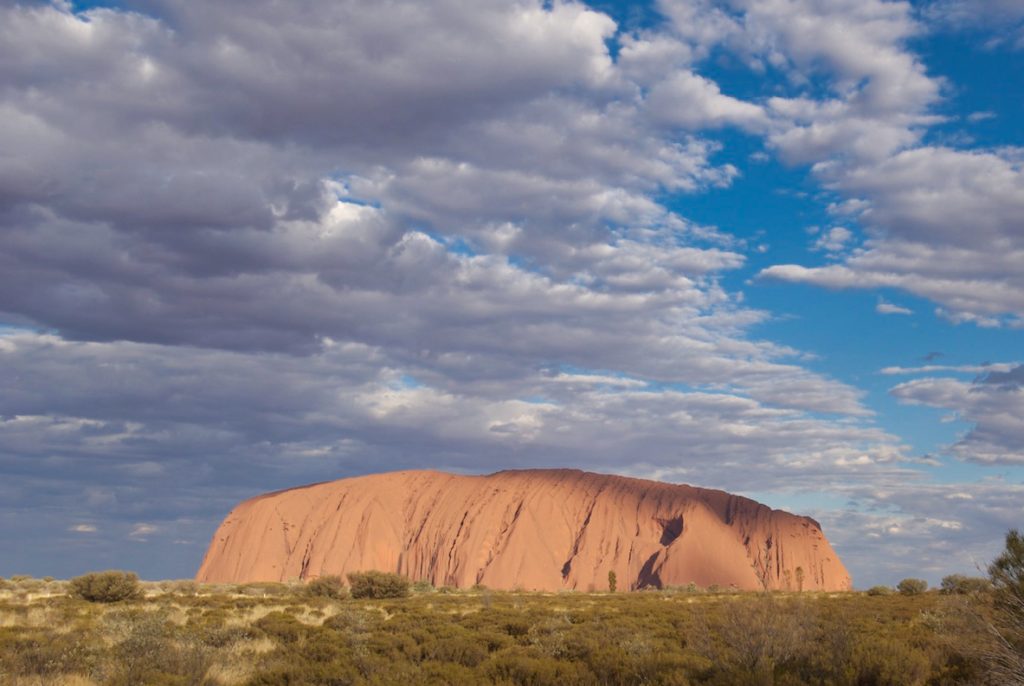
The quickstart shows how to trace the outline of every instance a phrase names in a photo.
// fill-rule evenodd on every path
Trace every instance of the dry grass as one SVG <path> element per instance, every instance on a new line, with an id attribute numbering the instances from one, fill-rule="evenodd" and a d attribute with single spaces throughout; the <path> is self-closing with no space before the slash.
<path id="1" fill-rule="evenodd" d="M 47 675 L 46 677 L 36 676 L 17 676 L 10 682 L 10 686 L 100 686 L 96 682 L 85 676 L 77 674 L 61 674 L 59 675 Z"/>
<path id="2" fill-rule="evenodd" d="M 262 684 L 373 683 L 377 684 L 458 683 L 548 684 L 765 683 L 769 671 L 786 683 L 884 683 L 885 674 L 894 674 L 894 683 L 950 685 L 977 680 L 971 664 L 934 618 L 942 615 L 944 598 L 938 595 L 874 597 L 863 594 L 775 594 L 703 593 L 685 589 L 638 593 L 507 593 L 485 590 L 450 592 L 420 590 L 408 599 L 367 600 L 311 598 L 291 585 L 196 586 L 185 582 L 148 583 L 141 599 L 116 603 L 90 603 L 59 594 L 65 584 L 25 579 L 0 585 L 0 683 L 4 686 L 99 686 L 154 683 L 239 686 L 258 680 Z"/>

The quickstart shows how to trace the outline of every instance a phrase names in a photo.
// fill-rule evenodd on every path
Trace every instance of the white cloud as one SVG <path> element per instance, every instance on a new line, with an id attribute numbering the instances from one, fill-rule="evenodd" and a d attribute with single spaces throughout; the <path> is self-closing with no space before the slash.
<path id="1" fill-rule="evenodd" d="M 1024 249 L 1016 218 L 1022 215 L 1024 192 L 1020 151 L 1012 148 L 968 151 L 920 144 L 926 128 L 942 119 L 930 111 L 938 103 L 944 83 L 941 78 L 929 76 L 922 61 L 908 48 L 908 41 L 925 30 L 908 3 L 797 0 L 776 3 L 732 2 L 730 14 L 704 3 L 664 2 L 681 35 L 692 36 L 682 22 L 719 27 L 702 33 L 708 45 L 723 44 L 788 74 L 796 92 L 770 97 L 765 104 L 768 145 L 790 163 L 810 164 L 815 177 L 840 196 L 831 208 L 860 221 L 869 239 L 837 265 L 799 268 L 795 265 L 777 265 L 762 272 L 766 276 L 838 288 L 899 288 L 936 302 L 947 319 L 986 326 L 1017 325 L 1024 311 L 1024 288 L 1017 265 L 1024 259 Z M 974 11 L 965 2 L 937 2 L 921 14 L 928 21 L 973 21 Z M 997 0 L 986 5 L 990 17 L 1017 18 L 1018 11 Z M 798 87 L 822 79 L 828 93 L 814 98 Z M 840 245 L 823 237 L 818 248 L 835 253 Z"/>
<path id="2" fill-rule="evenodd" d="M 159 531 L 159 527 L 146 523 L 136 523 L 131 529 L 127 538 L 137 541 L 143 542 L 147 541 L 149 536 Z"/>
<path id="3" fill-rule="evenodd" d="M 877 313 L 889 315 L 893 314 L 904 315 L 910 315 L 914 313 L 911 309 L 890 303 L 883 300 L 879 300 L 875 307 Z"/>
<path id="4" fill-rule="evenodd" d="M 972 322 L 982 326 L 1013 325 L 1024 314 L 1024 282 L 1017 266 L 1024 258 L 1024 244 L 1016 222 L 1024 209 L 1024 183 L 1019 150 L 968 151 L 932 146 L 915 146 L 921 126 L 929 121 L 921 109 L 931 101 L 928 97 L 918 102 L 908 101 L 884 115 L 880 124 L 869 119 L 847 117 L 848 104 L 778 100 L 773 105 L 778 114 L 809 123 L 781 131 L 773 139 L 781 152 L 794 160 L 813 162 L 816 176 L 845 199 L 833 206 L 841 214 L 850 210 L 865 227 L 870 238 L 839 264 L 808 268 L 795 265 L 775 265 L 762 271 L 762 276 L 838 288 L 898 288 L 939 303 L 941 314 L 955 323 Z"/>
<path id="5" fill-rule="evenodd" d="M 940 99 L 941 79 L 929 77 L 922 62 L 906 48 L 908 41 L 924 31 L 908 3 L 877 1 L 792 0 L 785 2 L 731 1 L 726 8 L 716 3 L 681 0 L 663 0 L 661 10 L 673 20 L 673 31 L 692 46 L 692 54 L 703 55 L 716 46 L 723 46 L 744 58 L 753 68 L 779 70 L 788 77 L 795 94 L 769 97 L 763 109 L 768 119 L 767 143 L 789 163 L 815 163 L 835 157 L 848 161 L 878 161 L 918 143 L 925 126 L 940 120 L 926 110 Z M 807 96 L 807 85 L 823 78 L 829 92 L 818 99 Z"/>
<path id="6" fill-rule="evenodd" d="M 72 532 L 79 533 L 94 533 L 98 530 L 96 526 L 91 524 L 78 524 L 70 526 L 68 530 Z"/>
<path id="7" fill-rule="evenodd" d="M 1024 282 L 1016 266 L 1024 257 L 1024 248 L 1006 225 L 999 238 L 978 238 L 975 245 L 966 245 L 972 232 L 966 231 L 956 239 L 958 246 L 922 238 L 908 241 L 893 237 L 870 239 L 841 263 L 816 268 L 790 264 L 770 266 L 759 273 L 762 277 L 820 285 L 829 288 L 896 288 L 941 303 L 940 313 L 954 323 L 971 322 L 987 326 L 1014 326 L 1024 313 Z M 977 234 L 983 236 L 983 228 Z"/>
<path id="8" fill-rule="evenodd" d="M 647 106 L 652 115 L 661 122 L 690 129 L 700 129 L 731 124 L 753 131 L 763 131 L 769 123 L 766 114 L 760 106 L 722 94 L 717 84 L 690 71 L 677 71 L 674 75 L 653 86 L 647 100 Z"/>
<path id="9" fill-rule="evenodd" d="M 853 239 L 853 234 L 850 230 L 843 227 L 834 227 L 822 233 L 817 239 L 811 247 L 812 250 L 823 251 L 832 254 L 845 250 L 848 244 Z"/>
<path id="10" fill-rule="evenodd" d="M 618 376 L 595 374 L 560 373 L 552 379 L 556 382 L 568 384 L 593 385 L 602 385 L 616 387 L 643 387 L 647 384 L 641 380 Z"/>
<path id="11" fill-rule="evenodd" d="M 995 371 L 1000 372 L 1010 371 L 1019 363 L 1000 363 L 981 365 L 927 365 L 915 367 L 906 367 L 892 366 L 881 369 L 880 373 L 887 375 L 901 375 L 924 374 L 940 372 L 953 372 L 960 373 L 981 374 Z"/>
<path id="12" fill-rule="evenodd" d="M 889 392 L 900 401 L 955 411 L 960 419 L 971 424 L 971 428 L 954 444 L 948 447 L 950 453 L 961 459 L 986 464 L 1024 464 L 1024 367 L 1017 366 L 1005 371 L 1005 366 L 994 367 L 972 383 L 948 377 L 929 377 L 903 382 Z"/>
<path id="13" fill-rule="evenodd" d="M 937 0 L 924 6 L 921 10 L 922 16 L 940 30 L 961 31 L 983 31 L 988 34 L 984 44 L 989 49 L 1004 47 L 1012 49 L 1024 49 L 1024 6 L 1017 0 Z"/>
<path id="14" fill-rule="evenodd" d="M 956 317 L 997 317 L 1017 306 L 1015 215 L 1020 153 L 1004 150 L 975 155 L 918 146 L 941 85 L 904 46 L 920 30 L 906 3 L 803 0 L 784 2 L 662 2 L 673 25 L 622 35 L 617 62 L 606 45 L 617 29 L 609 18 L 578 3 L 504 2 L 365 3 L 169 2 L 153 18 L 112 8 L 74 14 L 65 3 L 0 9 L 1 146 L 0 311 L 53 334 L 23 332 L 0 337 L 0 372 L 9 382 L 0 396 L 0 453 L 30 487 L 4 491 L 0 518 L 49 501 L 62 536 L 70 521 L 127 533 L 129 540 L 204 541 L 214 520 L 239 498 L 281 486 L 387 468 L 432 467 L 472 471 L 561 463 L 598 470 L 629 470 L 737 490 L 806 488 L 836 499 L 852 487 L 900 481 L 921 474 L 908 446 L 877 426 L 860 390 L 801 365 L 801 351 L 756 338 L 752 328 L 769 318 L 723 287 L 723 274 L 746 264 L 745 242 L 677 214 L 678 196 L 729 186 L 740 174 L 712 137 L 724 126 L 765 135 L 765 148 L 790 161 L 811 163 L 843 218 L 869 239 L 854 249 L 852 231 L 835 226 L 819 244 L 837 263 L 820 269 L 780 265 L 764 272 L 840 287 L 896 287 L 934 299 Z M 783 74 L 788 82 L 767 100 L 744 101 L 697 71 L 718 45 L 754 68 Z M 972 532 L 972 518 L 907 501 L 900 530 Z M 951 403 L 966 418 L 987 410 L 962 394 L 936 395 L 923 386 L 902 391 L 910 401 Z M 994 416 L 977 420 L 972 460 L 1013 434 Z M 976 241 L 951 225 L 985 208 Z"/>
<path id="15" fill-rule="evenodd" d="M 822 511 L 814 515 L 821 523 L 845 558 L 855 560 L 851 568 L 857 587 L 866 588 L 877 583 L 893 584 L 895 580 L 909 576 L 926 577 L 934 586 L 951 571 L 976 576 L 1001 549 L 1001 536 L 989 531 L 1002 532 L 1019 525 L 1020 502 L 1024 495 L 1024 485 L 1006 482 L 996 479 L 946 484 L 929 483 L 919 475 L 909 475 L 883 486 L 857 485 L 842 490 L 851 507 L 842 511 Z M 871 555 L 871 550 L 887 549 L 887 556 Z"/>

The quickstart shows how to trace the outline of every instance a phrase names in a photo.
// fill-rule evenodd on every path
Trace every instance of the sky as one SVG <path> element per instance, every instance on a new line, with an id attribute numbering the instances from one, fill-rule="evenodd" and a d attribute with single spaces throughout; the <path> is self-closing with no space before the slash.
<path id="1" fill-rule="evenodd" d="M 0 488 L 0 574 L 69 577 L 96 569 L 129 568 L 150 579 L 192 577 L 216 526 L 236 502 L 262 492 L 372 472 L 424 468 L 479 474 L 512 468 L 567 467 L 724 489 L 818 520 L 859 587 L 984 570 L 1010 528 L 1024 526 L 1024 11 L 1020 0 L 664 0 L 637 2 L 250 0 L 123 0 L 102 2 L 0 2 Z"/>

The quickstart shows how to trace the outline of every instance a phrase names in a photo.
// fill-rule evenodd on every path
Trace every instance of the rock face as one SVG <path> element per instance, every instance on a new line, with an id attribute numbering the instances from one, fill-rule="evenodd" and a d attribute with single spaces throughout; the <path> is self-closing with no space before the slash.
<path id="1" fill-rule="evenodd" d="M 373 569 L 395 572 L 439 586 L 468 587 L 478 583 L 495 589 L 607 591 L 609 572 L 615 571 L 619 590 L 690 584 L 759 589 L 763 575 L 771 589 L 850 590 L 851 578 L 814 520 L 772 509 L 751 500 L 720 491 L 572 470 L 523 470 L 480 476 L 463 476 L 431 471 L 402 471 L 327 482 L 263 495 L 241 502 L 218 528 L 196 577 L 199 582 L 279 581 Z"/>

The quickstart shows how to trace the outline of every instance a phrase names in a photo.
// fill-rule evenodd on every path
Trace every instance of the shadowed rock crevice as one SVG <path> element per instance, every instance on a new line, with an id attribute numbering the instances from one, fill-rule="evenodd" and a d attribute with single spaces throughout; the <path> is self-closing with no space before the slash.
<path id="1" fill-rule="evenodd" d="M 654 571 L 654 567 L 658 559 L 660 553 L 654 553 L 644 564 L 641 569 L 637 578 L 636 589 L 653 588 L 662 588 L 663 584 L 659 574 Z"/>
<path id="2" fill-rule="evenodd" d="M 682 515 L 668 519 L 661 519 L 657 520 L 662 529 L 662 533 L 660 543 L 663 546 L 668 546 L 673 542 L 683 533 L 684 525 Z"/>

